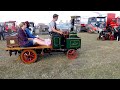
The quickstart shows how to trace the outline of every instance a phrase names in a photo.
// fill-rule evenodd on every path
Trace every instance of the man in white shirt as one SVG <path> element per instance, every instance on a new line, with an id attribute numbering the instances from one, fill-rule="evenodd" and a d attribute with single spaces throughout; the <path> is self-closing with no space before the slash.
<path id="1" fill-rule="evenodd" d="M 56 26 L 56 22 L 58 19 L 58 15 L 56 14 L 53 15 L 53 19 L 49 24 L 49 31 L 53 36 L 56 35 L 60 35 L 58 34 L 62 35 L 64 33 L 62 31 L 58 30 Z"/>
<path id="2" fill-rule="evenodd" d="M 63 32 L 57 29 L 56 22 L 58 19 L 58 15 L 56 14 L 53 15 L 53 19 L 49 24 L 49 32 L 52 36 L 53 37 L 60 37 L 61 39 L 60 43 L 61 41 L 61 45 L 64 45 L 65 44 L 64 39 Z"/>

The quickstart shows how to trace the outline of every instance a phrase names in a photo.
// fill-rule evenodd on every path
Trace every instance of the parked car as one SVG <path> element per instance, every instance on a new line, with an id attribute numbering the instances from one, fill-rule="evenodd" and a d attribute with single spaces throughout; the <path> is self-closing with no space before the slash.
<path id="1" fill-rule="evenodd" d="M 64 31 L 70 31 L 71 27 L 71 24 L 69 23 L 65 23 L 61 24 L 57 24 L 57 28 Z"/>

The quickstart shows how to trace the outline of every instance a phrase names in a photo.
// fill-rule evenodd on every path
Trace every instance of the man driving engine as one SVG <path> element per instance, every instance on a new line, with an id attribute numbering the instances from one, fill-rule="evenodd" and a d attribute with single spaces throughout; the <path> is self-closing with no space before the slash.
<path id="1" fill-rule="evenodd" d="M 53 38 L 54 37 L 61 37 L 61 44 L 64 45 L 64 39 L 63 32 L 57 29 L 56 22 L 58 20 L 58 16 L 60 15 L 55 14 L 53 15 L 53 19 L 49 24 L 49 31 Z"/>

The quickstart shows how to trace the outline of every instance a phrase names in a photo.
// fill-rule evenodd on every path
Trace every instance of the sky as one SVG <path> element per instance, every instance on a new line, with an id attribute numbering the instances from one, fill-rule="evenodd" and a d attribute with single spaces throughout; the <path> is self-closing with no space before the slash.
<path id="1" fill-rule="evenodd" d="M 59 18 L 57 22 L 60 22 L 62 20 L 64 22 L 66 22 L 67 19 L 69 21 L 70 20 L 70 16 L 75 15 L 81 16 L 82 19 L 80 20 L 83 22 L 87 22 L 87 18 L 89 17 L 96 16 L 100 15 L 98 13 L 102 14 L 103 16 L 107 16 L 107 13 L 114 13 L 117 15 L 115 16 L 120 16 L 120 11 L 0 11 L 0 15 L 1 19 L 0 17 L 0 22 L 11 21 L 17 21 L 17 23 L 19 23 L 23 21 L 31 21 L 35 22 L 35 24 L 39 23 L 43 23 L 48 24 L 52 19 L 53 14 L 58 14 L 59 16 Z"/>

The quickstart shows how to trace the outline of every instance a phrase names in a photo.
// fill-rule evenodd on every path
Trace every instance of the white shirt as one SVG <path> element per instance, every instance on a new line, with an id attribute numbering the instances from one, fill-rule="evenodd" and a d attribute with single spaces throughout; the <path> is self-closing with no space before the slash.
<path id="1" fill-rule="evenodd" d="M 52 30 L 52 28 L 55 28 L 55 22 L 53 21 L 52 20 L 49 24 L 49 32 L 53 31 Z"/>

